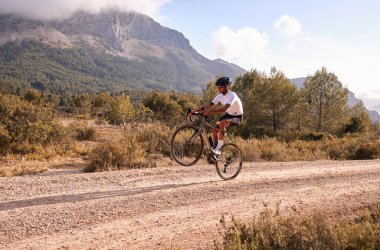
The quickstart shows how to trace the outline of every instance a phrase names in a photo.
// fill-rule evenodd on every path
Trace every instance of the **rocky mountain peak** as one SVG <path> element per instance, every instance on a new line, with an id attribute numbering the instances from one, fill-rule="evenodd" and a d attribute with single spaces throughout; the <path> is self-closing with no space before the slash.
<path id="1" fill-rule="evenodd" d="M 157 22 L 148 16 L 140 13 L 132 12 L 124 12 L 109 10 L 97 14 L 93 14 L 81 11 L 77 12 L 70 17 L 62 20 L 58 20 L 44 21 L 27 19 L 12 15 L 0 15 L 0 33 L 7 33 L 8 38 L 10 33 L 15 33 L 19 34 L 23 32 L 28 32 L 39 29 L 48 30 L 54 30 L 67 36 L 84 35 L 88 35 L 103 39 L 115 49 L 120 50 L 121 46 L 121 42 L 131 39 L 135 39 L 160 46 L 173 47 L 190 52 L 194 51 L 188 39 L 185 38 L 183 34 L 175 30 L 162 26 Z"/>
<path id="2" fill-rule="evenodd" d="M 182 33 L 162 26 L 151 18 L 143 14 L 132 12 L 105 11 L 98 14 L 91 14 L 83 12 L 78 12 L 76 13 L 68 19 L 61 21 L 56 21 L 54 24 L 57 30 L 65 34 L 71 35 L 80 34 L 86 34 L 102 38 L 109 42 L 116 44 L 129 39 L 135 39 L 139 40 L 164 46 L 169 46 L 179 48 L 183 50 L 189 51 L 193 50 L 188 39 L 185 38 Z"/>

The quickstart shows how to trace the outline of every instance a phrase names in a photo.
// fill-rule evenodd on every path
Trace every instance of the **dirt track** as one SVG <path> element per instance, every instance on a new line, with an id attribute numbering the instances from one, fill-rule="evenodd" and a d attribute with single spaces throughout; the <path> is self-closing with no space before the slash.
<path id="1" fill-rule="evenodd" d="M 212 165 L 199 165 L 189 168 L 178 166 L 116 172 L 86 174 L 73 170 L 57 170 L 34 176 L 0 178 L 0 248 L 9 249 L 29 248 L 36 249 L 99 249 L 159 249 L 176 245 L 184 249 L 205 249 L 213 247 L 213 239 L 218 238 L 217 228 L 222 214 L 231 213 L 241 218 L 249 218 L 263 209 L 263 202 L 273 206 L 281 200 L 281 208 L 285 210 L 293 206 L 303 209 L 317 208 L 336 213 L 347 213 L 363 206 L 380 201 L 380 160 L 374 161 L 351 161 L 337 162 L 330 161 L 275 163 L 246 163 L 237 179 L 230 181 L 222 181 Z"/>

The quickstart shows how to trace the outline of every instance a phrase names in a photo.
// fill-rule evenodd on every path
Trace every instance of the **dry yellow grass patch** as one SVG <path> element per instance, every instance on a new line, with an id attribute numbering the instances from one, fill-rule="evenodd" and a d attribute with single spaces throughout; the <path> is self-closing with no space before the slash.
<path id="1" fill-rule="evenodd" d="M 0 162 L 0 177 L 19 176 L 24 175 L 28 175 L 40 173 L 53 169 L 83 169 L 85 165 L 85 161 L 80 158 L 57 157 L 47 160 L 39 161 L 41 160 L 28 160 L 24 157 L 18 159 L 14 157 L 10 156 L 11 157 L 3 158 Z"/>

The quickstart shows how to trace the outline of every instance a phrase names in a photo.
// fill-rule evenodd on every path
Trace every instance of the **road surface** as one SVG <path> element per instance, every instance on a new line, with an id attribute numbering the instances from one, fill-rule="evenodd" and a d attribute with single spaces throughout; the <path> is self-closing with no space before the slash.
<path id="1" fill-rule="evenodd" d="M 221 214 L 232 214 L 244 220 L 252 217 L 263 209 L 264 203 L 273 208 L 279 201 L 282 210 L 286 211 L 293 207 L 309 210 L 315 208 L 330 212 L 346 214 L 367 205 L 380 202 L 380 159 L 371 161 L 332 161 L 269 163 L 244 163 L 241 173 L 235 180 L 227 181 L 220 180 L 213 165 L 201 164 L 191 167 L 175 166 L 113 172 L 93 173 L 83 173 L 73 169 L 49 171 L 38 175 L 30 176 L 0 178 L 0 248 L 7 249 L 158 249 L 178 246 L 182 249 L 208 249 L 213 247 L 213 240 L 221 238 L 219 232 Z"/>

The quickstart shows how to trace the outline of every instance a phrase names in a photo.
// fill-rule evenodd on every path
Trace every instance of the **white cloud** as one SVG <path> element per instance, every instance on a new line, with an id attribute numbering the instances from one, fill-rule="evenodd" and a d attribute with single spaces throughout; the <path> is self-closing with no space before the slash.
<path id="1" fill-rule="evenodd" d="M 266 33 L 262 33 L 252 28 L 248 27 L 244 27 L 235 31 L 231 30 L 230 28 L 222 25 L 219 29 L 213 32 L 213 40 L 217 50 L 217 56 L 223 59 L 237 64 L 247 69 L 256 68 L 264 69 L 268 67 L 268 61 L 266 49 L 268 45 L 269 41 L 269 37 Z"/>
<path id="2" fill-rule="evenodd" d="M 363 100 L 367 107 L 372 107 L 380 104 L 380 80 L 377 73 L 380 67 L 379 61 L 377 57 L 380 53 L 379 49 L 373 49 L 366 47 L 360 47 L 351 45 L 346 41 L 340 41 L 333 37 L 318 35 L 301 31 L 302 26 L 298 21 L 293 22 L 293 26 L 286 22 L 279 20 L 298 20 L 295 18 L 279 18 L 276 27 L 283 27 L 277 30 L 288 39 L 283 39 L 276 36 L 270 38 L 267 34 L 250 27 L 245 27 L 235 31 L 225 26 L 220 27 L 219 29 L 213 32 L 213 38 L 217 51 L 217 56 L 223 59 L 234 63 L 248 70 L 254 68 L 268 72 L 272 65 L 283 71 L 289 78 L 302 77 L 314 74 L 317 70 L 324 66 L 331 72 L 337 75 L 339 80 L 351 90 L 358 98 Z"/>
<path id="3" fill-rule="evenodd" d="M 0 13 L 5 14 L 15 14 L 30 18 L 41 19 L 45 19 L 62 18 L 67 17 L 79 10 L 95 13 L 99 12 L 102 10 L 111 8 L 112 9 L 116 8 L 123 11 L 134 11 L 146 14 L 156 19 L 160 19 L 159 12 L 161 6 L 170 1 L 171 0 L 138 0 L 140 1 L 132 0 L 91 0 L 93 1 L 85 0 L 0 0 Z"/>
<path id="4" fill-rule="evenodd" d="M 349 45 L 330 37 L 317 36 L 308 34 L 303 34 L 290 40 L 283 40 L 283 44 L 273 49 L 273 53 L 271 53 L 270 58 L 273 65 L 284 71 L 289 78 L 300 77 L 314 74 L 319 69 L 324 66 L 331 72 L 338 76 L 338 79 L 352 91 L 359 98 L 363 100 L 367 107 L 371 107 L 380 102 L 379 94 L 380 90 L 379 80 L 376 76 L 380 65 L 376 55 L 380 54 L 377 50 Z"/>
<path id="5" fill-rule="evenodd" d="M 302 25 L 301 24 L 297 19 L 298 18 L 291 16 L 287 15 L 283 15 L 273 23 L 273 29 L 277 31 L 281 35 L 288 37 L 293 37 L 298 35 L 301 34 Z"/>

